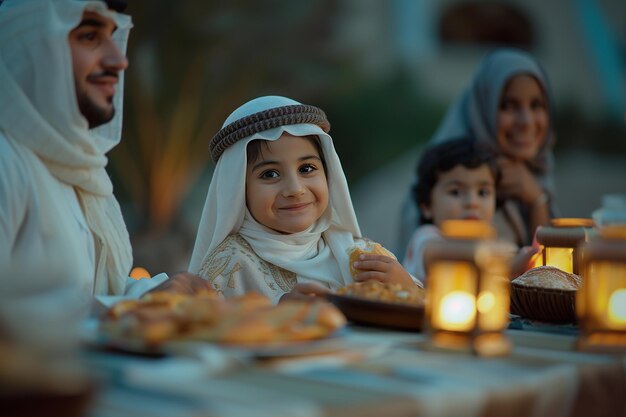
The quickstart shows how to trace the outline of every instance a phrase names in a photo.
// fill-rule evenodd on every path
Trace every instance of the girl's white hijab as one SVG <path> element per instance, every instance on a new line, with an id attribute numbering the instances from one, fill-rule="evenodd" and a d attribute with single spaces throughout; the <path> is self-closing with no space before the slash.
<path id="1" fill-rule="evenodd" d="M 113 195 L 111 181 L 105 169 L 107 162 L 106 153 L 121 140 L 123 89 L 123 74 L 121 74 L 114 99 L 115 116 L 109 123 L 90 130 L 78 107 L 73 74 L 72 57 L 67 35 L 81 22 L 83 11 L 89 10 L 114 20 L 117 26 L 113 39 L 124 54 L 131 25 L 131 17 L 109 10 L 103 1 L 65 0 L 6 0 L 0 4 L 0 30 L 2 38 L 0 46 L 0 131 L 9 138 L 32 150 L 58 180 L 74 187 L 80 200 L 88 224 L 97 239 L 100 259 L 97 266 L 94 289 L 95 294 L 118 294 L 124 292 L 125 284 L 132 262 L 132 253 L 127 230 L 118 203 Z M 54 230 L 55 218 L 43 219 L 45 229 Z"/>
<path id="2" fill-rule="evenodd" d="M 242 235 L 261 259 L 297 274 L 299 282 L 312 281 L 323 282 L 335 287 L 352 281 L 349 269 L 348 248 L 354 244 L 354 238 L 361 235 L 350 197 L 346 179 L 330 136 L 315 124 L 294 124 L 271 129 L 256 133 L 239 141 L 227 148 L 218 160 L 208 192 L 189 268 L 190 272 L 197 272 L 215 248 L 229 235 L 238 233 Z M 307 230 L 293 234 L 282 234 L 265 227 L 254 220 L 247 209 L 245 196 L 247 159 L 246 150 L 248 143 L 257 139 L 276 141 L 284 132 L 296 136 L 317 135 L 320 139 L 327 169 L 326 173 L 329 190 L 329 206 L 321 218 Z M 222 127 L 251 114 L 277 107 L 302 104 L 289 98 L 277 96 L 266 96 L 249 101 L 237 109 L 227 118 Z"/>

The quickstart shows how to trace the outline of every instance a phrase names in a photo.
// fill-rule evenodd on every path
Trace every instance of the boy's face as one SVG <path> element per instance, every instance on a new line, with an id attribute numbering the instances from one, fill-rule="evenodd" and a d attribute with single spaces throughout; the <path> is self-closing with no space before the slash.
<path id="1" fill-rule="evenodd" d="M 479 220 L 491 222 L 495 211 L 496 200 L 494 179 L 492 173 L 487 165 L 482 165 L 474 169 L 469 169 L 459 164 L 451 170 L 443 173 L 439 173 L 437 181 L 431 192 L 431 206 L 422 205 L 420 208 L 425 217 L 431 220 L 439 228 L 444 220 Z"/>
<path id="2" fill-rule="evenodd" d="M 268 149 L 263 149 L 256 161 L 248 161 L 246 173 L 246 204 L 254 219 L 265 226 L 282 233 L 296 233 L 307 229 L 319 219 L 327 208 L 329 202 L 327 181 L 320 156 L 315 146 L 309 139 L 293 136 L 285 133 L 278 140 L 268 143 Z"/>
<path id="3" fill-rule="evenodd" d="M 69 41 L 72 57 L 75 88 L 80 111 L 87 120 L 91 129 L 112 120 L 114 113 L 113 99 L 120 72 L 127 68 L 128 62 L 125 55 L 120 51 L 113 41 L 112 35 L 116 28 L 115 23 L 110 19 L 93 12 L 85 11 L 80 24 L 69 33 Z"/>
<path id="4" fill-rule="evenodd" d="M 515 160 L 526 161 L 534 158 L 539 151 L 546 137 L 549 122 L 548 111 L 548 104 L 542 89 L 536 79 L 527 75 L 520 75 L 511 79 L 505 88 L 500 103 L 497 119 L 497 142 L 503 154 Z"/>

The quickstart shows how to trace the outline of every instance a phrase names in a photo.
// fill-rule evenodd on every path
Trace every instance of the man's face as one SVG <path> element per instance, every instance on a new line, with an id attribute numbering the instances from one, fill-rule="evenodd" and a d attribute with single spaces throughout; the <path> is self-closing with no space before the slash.
<path id="1" fill-rule="evenodd" d="M 120 72 L 124 70 L 129 65 L 126 56 L 121 52 L 113 41 L 112 35 L 116 28 L 115 23 L 110 19 L 93 12 L 85 11 L 80 24 L 69 33 L 69 43 L 72 55 L 74 79 L 79 109 L 89 124 L 89 128 L 93 128 L 108 122 L 113 118 L 115 111 L 113 103 L 113 99 Z"/>

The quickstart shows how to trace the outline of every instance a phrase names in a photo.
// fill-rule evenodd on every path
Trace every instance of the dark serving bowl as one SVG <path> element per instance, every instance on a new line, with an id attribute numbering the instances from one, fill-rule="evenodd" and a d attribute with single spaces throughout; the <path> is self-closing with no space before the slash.
<path id="1" fill-rule="evenodd" d="M 423 327 L 424 314 L 424 310 L 423 306 L 415 306 L 404 304 L 375 301 L 356 297 L 333 294 L 329 294 L 325 297 L 338 308 L 341 310 L 348 320 L 356 324 L 404 330 L 421 331 Z"/>

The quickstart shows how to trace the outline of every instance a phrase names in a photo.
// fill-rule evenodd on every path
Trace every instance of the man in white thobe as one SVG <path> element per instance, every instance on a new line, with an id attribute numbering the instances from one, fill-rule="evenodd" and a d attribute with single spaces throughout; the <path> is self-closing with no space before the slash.
<path id="1" fill-rule="evenodd" d="M 28 276 L 14 276 L 21 263 L 28 263 L 31 276 L 35 264 L 44 276 L 48 265 L 55 265 L 55 274 L 69 276 L 83 294 L 96 295 L 140 294 L 157 285 L 170 290 L 189 290 L 207 284 L 196 276 L 181 274 L 169 279 L 164 273 L 150 280 L 135 281 L 127 277 L 133 261 L 128 233 L 106 169 L 107 154 L 121 139 L 123 72 L 128 64 L 125 52 L 128 35 L 132 25 L 130 17 L 122 13 L 124 0 L 0 0 L 0 147 L 0 279 L 33 279 Z"/>

